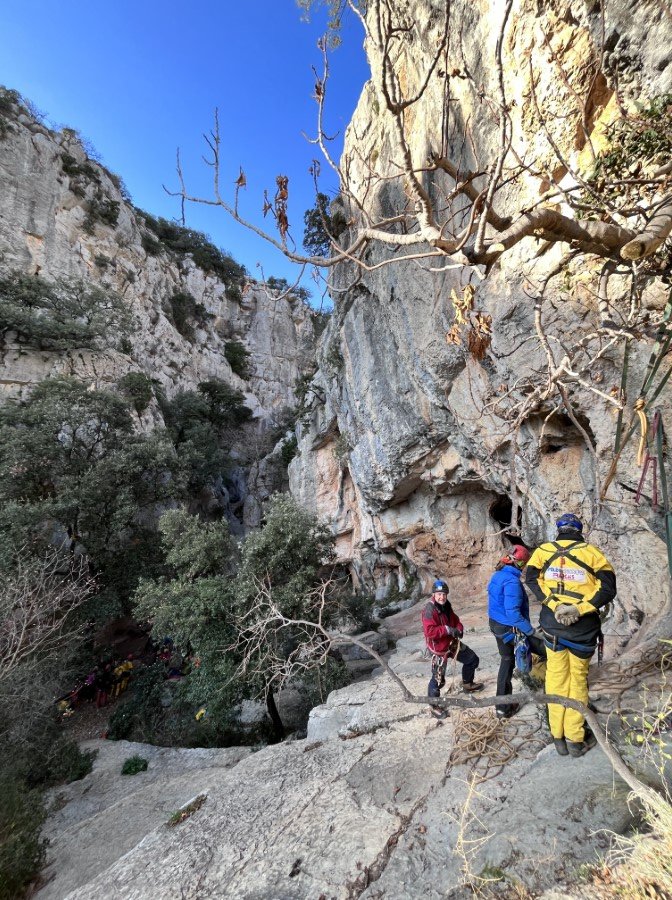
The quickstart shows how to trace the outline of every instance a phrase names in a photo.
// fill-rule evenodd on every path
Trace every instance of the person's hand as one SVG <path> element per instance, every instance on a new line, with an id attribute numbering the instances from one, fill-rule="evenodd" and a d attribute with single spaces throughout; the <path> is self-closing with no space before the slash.
<path id="1" fill-rule="evenodd" d="M 541 641 L 545 641 L 545 636 L 543 631 L 539 628 L 535 628 L 529 636 L 537 639 Z"/>
<path id="2" fill-rule="evenodd" d="M 564 626 L 569 626 L 577 622 L 580 618 L 580 614 L 577 608 L 571 604 L 560 604 L 554 611 L 555 618 L 558 623 Z"/>
<path id="3" fill-rule="evenodd" d="M 459 629 L 455 627 L 446 626 L 446 633 L 451 636 L 458 639 L 461 637 L 461 633 Z"/>

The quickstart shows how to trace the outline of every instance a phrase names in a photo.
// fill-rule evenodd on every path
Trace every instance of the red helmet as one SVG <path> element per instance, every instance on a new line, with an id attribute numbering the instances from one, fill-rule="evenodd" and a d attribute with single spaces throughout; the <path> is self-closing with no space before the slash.
<path id="1" fill-rule="evenodd" d="M 530 552 L 523 544 L 514 546 L 509 555 L 513 560 L 524 564 L 528 562 L 531 556 Z"/>

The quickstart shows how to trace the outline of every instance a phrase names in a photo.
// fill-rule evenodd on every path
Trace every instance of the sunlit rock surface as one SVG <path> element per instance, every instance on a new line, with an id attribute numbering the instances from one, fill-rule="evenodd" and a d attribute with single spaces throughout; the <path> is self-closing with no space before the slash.
<path id="1" fill-rule="evenodd" d="M 642 625 L 640 636 L 667 633 L 670 604 L 663 517 L 651 508 L 649 480 L 639 507 L 633 499 L 642 472 L 636 462 L 637 439 L 630 441 L 597 521 L 590 501 L 596 495 L 595 466 L 584 437 L 561 408 L 550 406 L 524 420 L 517 432 L 497 412 L 515 412 L 506 396 L 514 386 L 543 379 L 545 357 L 533 327 L 534 288 L 558 265 L 568 244 L 545 245 L 526 237 L 479 278 L 468 269 L 453 266 L 437 274 L 438 259 L 392 265 L 362 272 L 348 262 L 335 269 L 336 310 L 320 345 L 311 420 L 290 470 L 292 493 L 334 525 L 339 558 L 378 601 L 401 594 L 416 597 L 436 576 L 447 577 L 456 596 L 476 589 L 485 603 L 485 585 L 497 559 L 510 544 L 505 537 L 515 497 L 520 503 L 520 536 L 530 547 L 555 535 L 552 522 L 562 511 L 573 510 L 594 526 L 588 537 L 603 549 L 618 573 L 619 596 L 607 632 L 616 646 L 625 644 Z M 618 112 L 613 79 L 617 70 L 622 103 L 643 102 L 670 89 L 672 21 L 661 5 L 614 1 L 606 6 L 603 48 L 600 3 L 515 0 L 504 43 L 504 79 L 517 157 L 566 186 L 568 181 L 535 112 L 531 78 L 552 139 L 573 166 L 589 169 L 587 131 L 597 152 L 606 146 L 603 127 Z M 433 75 L 421 100 L 404 113 L 408 141 L 417 167 L 441 149 L 466 171 L 486 171 L 496 157 L 499 131 L 491 99 L 499 96 L 493 58 L 505 3 L 465 2 L 451 3 L 453 34 L 446 68 L 467 71 L 469 78 L 451 78 L 452 101 L 444 118 L 444 77 Z M 409 205 L 397 170 L 383 98 L 368 84 L 345 137 L 352 188 L 362 194 L 373 219 L 397 214 Z M 567 283 L 556 277 L 546 290 L 555 348 L 589 330 L 596 310 L 595 285 L 602 262 L 584 258 Z M 419 35 L 397 67 L 407 96 L 420 88 L 437 44 L 442 20 L 441 4 L 412 0 L 405 8 Z M 482 360 L 445 339 L 454 319 L 451 290 L 461 292 L 471 275 L 475 308 L 492 317 L 492 346 Z M 616 408 L 589 390 L 571 389 L 572 402 L 580 424 L 589 435 L 604 478 L 615 444 Z M 528 176 L 496 193 L 498 214 L 513 217 L 536 203 L 552 181 Z M 590 384 L 611 396 L 619 394 L 623 349 L 604 355 L 586 374 Z M 630 406 L 637 395 L 654 341 L 631 343 L 628 389 Z M 438 211 L 454 184 L 442 173 L 422 173 Z M 668 296 L 653 287 L 641 301 L 659 318 Z M 672 392 L 668 384 L 656 401 L 669 428 Z M 608 78 L 592 78 L 591 60 L 604 49 Z M 396 253 L 372 244 L 366 261 L 370 267 Z M 586 96 L 590 114 L 584 130 L 575 96 Z M 389 178 L 371 184 L 371 171 Z"/>

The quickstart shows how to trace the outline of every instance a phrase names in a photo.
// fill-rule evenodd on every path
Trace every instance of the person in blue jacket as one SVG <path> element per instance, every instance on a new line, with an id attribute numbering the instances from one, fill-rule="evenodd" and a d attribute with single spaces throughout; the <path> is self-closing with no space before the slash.
<path id="1" fill-rule="evenodd" d="M 542 633 L 531 624 L 529 614 L 529 606 L 527 596 L 521 582 L 522 571 L 530 557 L 530 553 L 523 545 L 516 545 L 506 556 L 502 557 L 488 585 L 488 606 L 489 626 L 496 639 L 500 660 L 497 683 L 497 696 L 512 695 L 512 677 L 515 663 L 514 648 L 515 631 L 520 631 L 527 637 L 532 651 L 542 658 L 546 659 L 546 651 Z M 520 709 L 517 703 L 496 706 L 496 715 L 500 718 L 510 718 Z"/>

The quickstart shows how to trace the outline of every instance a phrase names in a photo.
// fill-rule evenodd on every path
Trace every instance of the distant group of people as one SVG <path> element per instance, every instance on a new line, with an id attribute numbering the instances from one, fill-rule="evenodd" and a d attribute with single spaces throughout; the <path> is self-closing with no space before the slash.
<path id="1" fill-rule="evenodd" d="M 103 659 L 92 669 L 86 675 L 69 694 L 59 700 L 59 708 L 62 714 L 70 714 L 81 702 L 94 702 L 98 709 L 107 705 L 111 700 L 115 700 L 128 688 L 135 665 L 134 654 L 130 653 L 125 659 L 113 658 Z"/>
<path id="2" fill-rule="evenodd" d="M 96 708 L 103 708 L 120 697 L 129 687 L 135 670 L 144 665 L 163 664 L 167 680 L 178 680 L 188 673 L 192 667 L 197 667 L 200 662 L 189 655 L 185 656 L 175 645 L 171 637 L 165 637 L 158 645 L 149 640 L 141 659 L 130 653 L 124 658 L 112 657 L 104 658 L 80 680 L 73 690 L 58 700 L 58 708 L 62 715 L 67 717 L 72 714 L 77 706 L 85 702 L 95 702 Z"/>
<path id="3" fill-rule="evenodd" d="M 543 543 L 532 552 L 520 544 L 500 559 L 488 585 L 488 605 L 489 627 L 496 641 L 500 659 L 497 681 L 497 698 L 512 695 L 512 677 L 515 665 L 514 649 L 516 638 L 522 636 L 527 640 L 530 650 L 546 662 L 545 693 L 588 704 L 588 673 L 591 658 L 602 643 L 601 614 L 616 595 L 616 577 L 612 566 L 599 549 L 584 540 L 582 521 L 571 512 L 557 519 L 557 540 Z M 433 592 L 421 615 L 427 648 L 432 655 L 432 672 L 428 687 L 429 700 L 440 697 L 449 658 L 462 664 L 462 689 L 468 693 L 482 690 L 484 684 L 474 681 L 479 659 L 475 652 L 462 642 L 464 627 L 448 600 L 448 584 L 440 579 L 433 584 Z M 595 738 L 579 711 L 552 703 L 548 705 L 549 724 L 556 751 L 562 756 L 580 757 L 595 745 Z M 532 626 L 525 586 L 541 605 L 539 627 Z M 501 703 L 496 706 L 496 716 L 506 718 L 515 715 L 519 707 L 514 703 Z M 448 710 L 430 704 L 430 713 L 437 719 L 446 718 Z"/>

